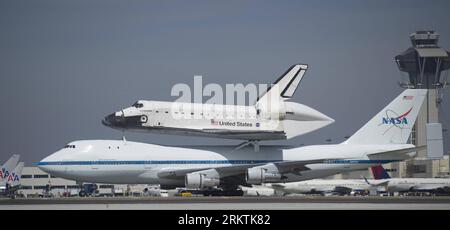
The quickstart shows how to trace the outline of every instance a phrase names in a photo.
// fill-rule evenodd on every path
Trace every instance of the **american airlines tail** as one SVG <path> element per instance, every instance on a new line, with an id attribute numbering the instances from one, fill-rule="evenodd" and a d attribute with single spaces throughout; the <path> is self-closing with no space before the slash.
<path id="1" fill-rule="evenodd" d="M 21 178 L 24 165 L 24 162 L 19 162 L 13 171 L 9 176 L 7 180 L 8 184 L 9 182 L 11 186 L 16 186 L 20 185 L 20 178 Z"/>
<path id="2" fill-rule="evenodd" d="M 8 176 L 17 164 L 19 160 L 20 156 L 21 155 L 15 154 L 8 160 L 8 161 L 3 164 L 1 169 L 0 172 L 0 180 L 2 180 Z"/>
<path id="3" fill-rule="evenodd" d="M 427 92 L 427 89 L 407 89 L 402 93 L 368 122 L 346 141 L 342 144 L 406 144 L 410 136 L 413 127 Z"/>

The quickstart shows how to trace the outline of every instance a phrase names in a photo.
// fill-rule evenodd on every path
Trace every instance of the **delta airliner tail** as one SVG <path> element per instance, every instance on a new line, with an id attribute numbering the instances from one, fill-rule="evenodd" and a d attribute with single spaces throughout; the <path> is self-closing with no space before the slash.
<path id="1" fill-rule="evenodd" d="M 371 169 L 373 176 L 373 178 L 378 180 L 379 179 L 387 179 L 391 178 L 387 172 L 383 167 L 382 165 L 378 165 L 376 166 L 372 166 Z"/>
<path id="2" fill-rule="evenodd" d="M 343 144 L 406 144 L 408 140 L 422 104 L 426 95 L 427 91 L 426 89 L 407 89 L 369 121 L 368 123 L 361 128 Z"/>

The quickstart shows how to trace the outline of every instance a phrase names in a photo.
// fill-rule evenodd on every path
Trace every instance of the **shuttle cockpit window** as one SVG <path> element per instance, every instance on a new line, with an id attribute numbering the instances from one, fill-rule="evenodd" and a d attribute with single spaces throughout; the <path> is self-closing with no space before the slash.
<path id="1" fill-rule="evenodd" d="M 65 148 L 75 148 L 75 145 L 67 145 L 65 146 L 63 147 Z"/>
<path id="2" fill-rule="evenodd" d="M 142 103 L 138 101 L 136 102 L 131 106 L 137 108 L 142 108 L 143 107 L 143 103 Z"/>

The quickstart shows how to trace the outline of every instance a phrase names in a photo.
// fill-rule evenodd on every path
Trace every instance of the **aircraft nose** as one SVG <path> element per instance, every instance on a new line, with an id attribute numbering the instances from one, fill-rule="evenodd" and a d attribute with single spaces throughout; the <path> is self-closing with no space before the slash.
<path id="1" fill-rule="evenodd" d="M 43 171 L 53 176 L 60 177 L 64 177 L 66 174 L 66 170 L 64 166 L 59 163 L 53 162 L 51 162 L 41 161 L 37 163 L 38 168 Z"/>
<path id="2" fill-rule="evenodd" d="M 63 176 L 65 172 L 65 168 L 63 163 L 60 158 L 61 152 L 62 151 L 58 151 L 48 156 L 35 164 L 39 169 L 53 176 L 59 176 L 59 177 Z"/>
<path id="3" fill-rule="evenodd" d="M 112 113 L 108 115 L 102 120 L 102 124 L 109 127 L 120 127 L 124 126 L 125 120 L 123 116 L 116 116 L 116 113 Z"/>
<path id="4" fill-rule="evenodd" d="M 37 164 L 38 168 L 47 173 L 50 173 L 51 169 L 45 162 L 42 161 L 40 162 L 35 163 Z"/>
<path id="5" fill-rule="evenodd" d="M 36 163 L 37 167 L 43 171 L 52 175 L 55 171 L 55 169 L 52 165 L 51 161 L 46 160 L 50 157 L 48 157 Z"/>

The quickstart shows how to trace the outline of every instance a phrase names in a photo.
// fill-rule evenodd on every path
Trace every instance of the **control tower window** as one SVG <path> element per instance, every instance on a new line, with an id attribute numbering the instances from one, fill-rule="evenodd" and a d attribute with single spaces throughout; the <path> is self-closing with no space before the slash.
<path id="1" fill-rule="evenodd" d="M 131 106 L 137 108 L 142 108 L 143 107 L 143 103 L 141 103 L 137 101 L 138 102 L 136 102 Z"/>
<path id="2" fill-rule="evenodd" d="M 437 40 L 433 39 L 419 39 L 414 42 L 418 45 L 435 45 L 437 42 Z"/>

